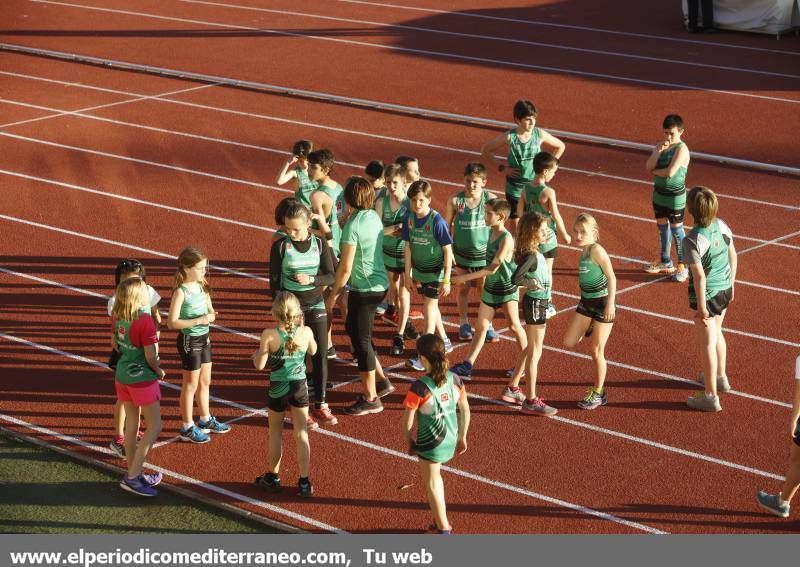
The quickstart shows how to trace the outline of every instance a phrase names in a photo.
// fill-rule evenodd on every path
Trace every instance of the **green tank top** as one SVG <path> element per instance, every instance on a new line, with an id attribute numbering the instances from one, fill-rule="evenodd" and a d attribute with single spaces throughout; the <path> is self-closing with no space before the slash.
<path id="1" fill-rule="evenodd" d="M 485 205 L 489 198 L 489 193 L 483 190 L 477 206 L 470 208 L 467 203 L 464 190 L 456 195 L 456 208 L 453 223 L 453 253 L 457 265 L 468 268 L 473 267 L 480 268 L 486 266 L 486 250 L 490 232 L 490 228 L 485 223 Z"/>
<path id="2" fill-rule="evenodd" d="M 510 301 L 518 301 L 519 297 L 518 286 L 513 284 L 512 279 L 516 266 L 513 260 L 503 260 L 497 272 L 486 276 L 484 286 L 481 295 L 481 301 L 489 305 L 496 305 L 506 303 Z M 489 240 L 486 252 L 486 265 L 488 266 L 494 259 L 504 239 L 510 235 L 509 231 L 505 231 L 493 241 Z"/>
<path id="3" fill-rule="evenodd" d="M 591 259 L 591 252 L 595 244 L 591 244 L 581 256 L 578 267 L 580 289 L 582 298 L 598 298 L 608 296 L 608 282 L 604 273 L 598 264 Z"/>
<path id="4" fill-rule="evenodd" d="M 444 270 L 444 255 L 442 247 L 436 239 L 433 233 L 434 222 L 439 215 L 437 211 L 431 210 L 426 221 L 421 228 L 417 228 L 415 222 L 416 216 L 412 213 L 408 215 L 408 228 L 412 267 L 412 278 L 422 283 L 428 283 L 442 281 Z"/>
<path id="5" fill-rule="evenodd" d="M 134 321 L 125 321 L 115 320 L 115 334 L 120 356 L 115 372 L 115 379 L 124 384 L 132 384 L 156 380 L 157 376 L 147 362 L 143 347 L 136 347 L 130 340 L 130 329 Z M 144 316 L 140 311 L 139 317 Z"/>
<path id="6" fill-rule="evenodd" d="M 382 249 L 382 255 L 385 267 L 388 268 L 400 269 L 404 268 L 404 254 L 406 243 L 401 237 L 388 236 L 384 235 Z M 384 190 L 381 219 L 383 227 L 395 226 L 404 222 L 408 212 L 408 200 L 404 198 L 397 210 L 391 211 L 390 195 Z"/>
<path id="7" fill-rule="evenodd" d="M 432 379 L 426 375 L 420 379 L 430 391 L 433 405 L 433 412 L 429 414 L 418 412 L 418 421 L 416 445 L 417 454 L 428 461 L 440 463 L 449 461 L 455 453 L 458 430 L 457 407 L 457 400 L 452 373 L 448 371 L 446 381 L 441 387 L 437 387 Z"/>
<path id="8" fill-rule="evenodd" d="M 293 354 L 286 354 L 284 347 L 289 334 L 284 330 L 279 328 L 276 330 L 280 338 L 280 344 L 279 348 L 268 356 L 267 365 L 270 370 L 270 396 L 274 398 L 279 397 L 286 394 L 273 395 L 272 389 L 272 385 L 276 383 L 285 383 L 297 380 L 305 379 L 305 362 L 306 350 L 297 349 Z"/>
<path id="9" fill-rule="evenodd" d="M 305 292 L 316 288 L 315 284 L 309 284 L 303 285 L 294 280 L 291 276 L 299 274 L 305 274 L 311 276 L 317 275 L 319 271 L 320 261 L 320 249 L 318 243 L 317 237 L 310 235 L 311 243 L 308 250 L 304 253 L 297 250 L 290 238 L 286 237 L 284 244 L 284 254 L 282 259 L 280 289 L 295 292 Z"/>
<path id="10" fill-rule="evenodd" d="M 530 183 L 534 176 L 533 165 L 533 158 L 540 151 L 541 141 L 541 136 L 539 128 L 535 127 L 528 142 L 524 142 L 520 141 L 515 127 L 509 131 L 508 154 L 508 165 L 513 168 L 519 170 L 519 174 L 516 178 L 506 177 L 506 193 L 516 199 L 518 199 L 526 185 Z"/>
<path id="11" fill-rule="evenodd" d="M 538 290 L 528 290 L 525 295 L 534 299 L 547 300 L 551 299 L 551 289 L 552 283 L 550 277 L 550 273 L 545 258 L 541 252 L 536 251 L 537 263 L 535 270 L 526 272 L 525 277 L 529 279 L 537 279 L 544 289 Z"/>
<path id="12" fill-rule="evenodd" d="M 311 193 L 318 188 L 318 183 L 310 179 L 306 171 L 298 167 L 295 171 L 298 183 L 298 187 L 295 193 L 296 199 L 310 209 L 311 207 L 310 199 Z"/>
<path id="13" fill-rule="evenodd" d="M 321 191 L 327 195 L 331 200 L 333 204 L 329 217 L 326 220 L 332 232 L 331 247 L 335 253 L 337 259 L 340 254 L 340 245 L 342 229 L 338 219 L 345 211 L 345 205 L 342 186 L 337 183 L 335 187 L 330 187 L 326 185 L 320 185 L 316 190 Z M 312 224 L 312 228 L 319 228 L 316 222 Z"/>
<path id="14" fill-rule="evenodd" d="M 686 199 L 685 182 L 687 171 L 687 166 L 681 166 L 673 176 L 668 177 L 654 176 L 654 185 L 653 202 L 660 206 L 676 210 L 685 208 Z M 667 168 L 671 164 L 674 154 L 683 143 L 682 141 L 669 147 L 660 154 L 656 166 L 657 169 Z"/>
<path id="15" fill-rule="evenodd" d="M 557 247 L 557 242 L 556 223 L 552 215 L 551 211 L 541 204 L 540 199 L 542 192 L 548 187 L 543 184 L 536 185 L 528 184 L 525 189 L 526 201 L 526 205 L 525 212 L 536 212 L 543 215 L 547 218 L 548 236 L 544 243 L 540 243 L 539 251 L 543 253 L 551 251 Z"/>
<path id="16" fill-rule="evenodd" d="M 692 229 L 687 237 L 691 241 L 691 245 L 696 248 L 701 260 L 701 265 L 706 277 L 706 288 L 705 292 L 706 300 L 710 299 L 719 292 L 732 288 L 732 274 L 728 254 L 728 250 L 733 237 L 729 227 L 719 219 L 715 219 L 707 228 L 697 225 Z M 688 290 L 690 302 L 696 305 L 696 295 L 694 285 L 694 277 L 690 269 Z"/>
<path id="17" fill-rule="evenodd" d="M 181 306 L 179 317 L 180 320 L 191 320 L 208 314 L 207 294 L 200 288 L 198 292 L 191 292 L 183 283 L 180 287 L 184 294 L 184 300 Z M 209 333 L 209 325 L 196 325 L 192 327 L 181 329 L 181 333 L 190 336 L 201 336 Z"/>

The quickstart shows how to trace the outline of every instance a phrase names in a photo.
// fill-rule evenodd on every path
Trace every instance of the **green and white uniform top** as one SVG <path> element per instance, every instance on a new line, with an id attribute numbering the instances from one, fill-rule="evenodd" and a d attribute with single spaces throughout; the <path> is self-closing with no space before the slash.
<path id="1" fill-rule="evenodd" d="M 541 135 L 539 127 L 534 127 L 533 131 L 530 138 L 527 142 L 522 142 L 519 138 L 516 128 L 512 128 L 509 132 L 508 149 L 508 166 L 519 170 L 519 174 L 516 178 L 506 177 L 506 193 L 512 197 L 518 199 L 525 187 L 534 178 L 533 162 L 533 158 L 540 151 L 541 141 Z"/>
<path id="2" fill-rule="evenodd" d="M 404 254 L 406 243 L 401 237 L 383 235 L 382 254 L 384 264 L 386 268 L 400 269 L 404 268 Z M 391 226 L 402 225 L 409 213 L 408 204 L 408 200 L 404 199 L 396 210 L 391 210 L 391 197 L 384 188 L 382 207 L 382 216 L 381 220 L 384 228 Z"/>
<path id="3" fill-rule="evenodd" d="M 329 216 L 326 220 L 332 232 L 331 247 L 337 258 L 340 256 L 340 244 L 342 231 L 342 227 L 339 223 L 339 217 L 343 215 L 345 211 L 345 205 L 343 192 L 343 188 L 337 182 L 334 188 L 324 184 L 320 185 L 316 190 L 321 191 L 327 195 L 331 200 L 333 204 Z M 314 222 L 311 228 L 318 228 L 318 224 Z"/>
<path id="4" fill-rule="evenodd" d="M 207 295 L 200 285 L 196 285 L 196 291 L 191 291 L 185 284 L 181 284 L 180 288 L 184 294 L 184 299 L 180 309 L 179 320 L 189 320 L 201 317 L 208 314 L 208 310 Z M 181 333 L 190 336 L 201 336 L 209 333 L 209 325 L 199 324 L 188 328 L 181 329 Z"/>
<path id="5" fill-rule="evenodd" d="M 280 345 L 277 350 L 269 354 L 267 362 L 267 366 L 270 370 L 270 380 L 272 383 L 281 382 L 288 382 L 305 379 L 305 362 L 306 350 L 297 349 L 291 354 L 287 354 L 285 350 L 285 344 L 289 336 L 287 332 L 283 329 L 277 328 L 276 330 L 280 338 Z"/>
<path id="6" fill-rule="evenodd" d="M 455 453 L 458 431 L 457 407 L 460 395 L 465 395 L 459 377 L 448 371 L 446 380 L 442 386 L 438 387 L 430 376 L 423 376 L 412 385 L 404 401 L 404 407 L 418 410 L 417 438 L 415 445 L 418 456 L 428 461 L 440 463 L 449 461 Z"/>
<path id="7" fill-rule="evenodd" d="M 591 259 L 591 252 L 596 244 L 592 244 L 581 254 L 578 266 L 579 282 L 582 298 L 592 299 L 597 298 L 608 296 L 608 281 L 606 275 L 598 264 Z"/>
<path id="8" fill-rule="evenodd" d="M 540 199 L 542 192 L 548 187 L 543 184 L 534 185 L 528 184 L 525 189 L 526 201 L 526 205 L 525 212 L 536 212 L 543 215 L 547 218 L 548 237 L 545 242 L 541 243 L 539 250 L 543 253 L 549 252 L 557 247 L 556 222 L 552 215 L 551 211 L 541 204 Z"/>
<path id="9" fill-rule="evenodd" d="M 288 236 L 284 243 L 284 252 L 281 263 L 281 279 L 279 283 L 280 289 L 292 292 L 307 292 L 316 289 L 315 284 L 301 284 L 291 277 L 300 274 L 305 274 L 311 276 L 317 276 L 320 266 L 320 243 L 318 238 L 311 236 L 309 249 L 305 252 L 300 252 Z"/>
<path id="10" fill-rule="evenodd" d="M 306 171 L 298 166 L 295 171 L 297 177 L 298 187 L 295 193 L 295 198 L 310 209 L 311 205 L 310 199 L 311 193 L 318 188 L 318 183 L 310 179 Z"/>
<path id="11" fill-rule="evenodd" d="M 733 235 L 727 224 L 720 219 L 715 219 L 708 227 L 695 226 L 686 236 L 684 243 L 684 252 L 689 264 L 701 264 L 706 277 L 706 300 L 710 299 L 719 292 L 732 288 L 732 274 L 728 254 L 728 250 L 733 241 Z M 696 298 L 692 273 L 690 269 L 688 286 L 690 303 L 696 305 Z"/>
<path id="12" fill-rule="evenodd" d="M 409 213 L 403 229 L 403 239 L 409 242 L 412 264 L 412 279 L 424 283 L 440 282 L 443 278 L 444 272 L 444 253 L 443 246 L 452 243 L 445 221 L 437 211 L 431 210 L 420 227 L 416 225 L 419 220 L 414 213 Z"/>
<path id="13" fill-rule="evenodd" d="M 381 220 L 373 209 L 354 210 L 344 228 L 341 239 L 341 244 L 355 245 L 355 254 L 349 283 L 352 291 L 364 293 L 373 292 L 385 292 L 388 288 L 389 282 L 383 259 L 383 226 Z"/>
<path id="14" fill-rule="evenodd" d="M 527 290 L 525 295 L 534 299 L 547 300 L 551 300 L 551 289 L 552 283 L 546 260 L 541 251 L 536 251 L 535 256 L 536 260 L 534 269 L 527 272 L 523 275 L 527 279 L 535 279 L 539 282 L 543 289 L 539 290 Z"/>
<path id="15" fill-rule="evenodd" d="M 518 301 L 519 297 L 519 287 L 513 283 L 513 276 L 516 266 L 513 260 L 502 260 L 499 269 L 495 273 L 486 276 L 484 286 L 481 295 L 481 301 L 488 305 L 493 306 L 513 301 Z M 503 230 L 501 234 L 493 241 L 490 239 L 487 246 L 486 255 L 486 266 L 490 265 L 494 259 L 502 243 L 510 234 L 507 230 Z"/>
<path id="16" fill-rule="evenodd" d="M 660 206 L 674 210 L 685 209 L 686 197 L 685 182 L 687 171 L 687 166 L 681 166 L 673 176 L 668 177 L 654 176 L 654 182 L 653 203 Z M 672 145 L 660 153 L 656 166 L 657 169 L 667 168 L 671 164 L 674 154 L 683 143 L 682 141 Z"/>
<path id="17" fill-rule="evenodd" d="M 147 362 L 143 346 L 156 344 L 158 340 L 154 322 L 152 318 L 144 307 L 136 319 L 132 321 L 114 320 L 114 331 L 117 345 L 120 355 L 115 371 L 116 380 L 124 384 L 131 384 L 154 381 L 158 378 L 156 374 Z M 144 340 L 142 346 L 137 346 L 131 341 L 132 330 L 134 326 L 144 329 L 142 333 L 136 333 Z"/>
<path id="18" fill-rule="evenodd" d="M 473 207 L 468 207 L 466 195 L 464 191 L 458 193 L 455 198 L 455 214 L 453 220 L 453 254 L 457 265 L 466 268 L 481 268 L 486 266 L 486 249 L 489 238 L 490 229 L 485 223 L 485 204 L 490 198 L 489 192 L 483 189 L 477 205 Z"/>

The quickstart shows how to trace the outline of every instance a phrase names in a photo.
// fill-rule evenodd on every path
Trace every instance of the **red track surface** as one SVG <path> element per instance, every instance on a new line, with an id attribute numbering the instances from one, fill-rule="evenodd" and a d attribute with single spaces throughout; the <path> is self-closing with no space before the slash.
<path id="1" fill-rule="evenodd" d="M 167 304 L 175 254 L 188 243 L 202 244 L 214 264 L 237 272 L 212 271 L 220 325 L 252 336 L 214 330 L 213 410 L 226 420 L 239 418 L 231 433 L 200 447 L 176 443 L 177 388 L 165 389 L 163 445 L 151 452 L 152 463 L 168 471 L 168 480 L 242 508 L 310 530 L 418 532 L 430 517 L 416 470 L 397 435 L 404 381 L 377 417 L 341 418 L 340 425 L 312 435 L 312 474 L 317 494 L 312 501 L 299 501 L 288 492 L 273 500 L 251 485 L 266 463 L 266 426 L 264 377 L 248 367 L 253 338 L 267 322 L 266 259 L 274 205 L 283 195 L 272 182 L 291 142 L 305 136 L 337 153 L 337 178 L 344 179 L 370 159 L 417 154 L 425 177 L 433 178 L 438 206 L 458 187 L 460 172 L 492 130 L 0 52 L 0 172 L 1 424 L 118 465 L 103 449 L 110 435 L 111 376 L 99 365 L 106 357 L 108 323 L 104 305 L 114 264 L 123 256 L 139 256 Z M 798 210 L 797 179 L 694 161 L 688 182 L 709 185 L 721 194 L 721 216 L 732 225 L 741 259 L 735 302 L 726 319 L 730 376 L 735 392 L 724 396 L 722 414 L 694 414 L 683 404 L 697 373 L 685 287 L 642 275 L 640 262 L 653 256 L 655 239 L 643 153 L 570 142 L 555 184 L 567 224 L 581 210 L 592 210 L 600 221 L 603 243 L 614 257 L 620 290 L 618 320 L 608 346 L 610 405 L 591 413 L 575 406 L 593 371 L 584 349 L 574 354 L 560 349 L 569 310 L 550 321 L 540 373 L 540 394 L 561 411 L 555 419 L 528 419 L 495 400 L 516 347 L 510 339 L 484 348 L 468 391 L 474 395 L 470 449 L 445 476 L 449 516 L 459 532 L 542 533 L 640 533 L 651 529 L 678 533 L 793 532 L 800 524 L 766 517 L 753 503 L 756 489 L 777 486 L 785 468 L 792 361 L 797 354 L 800 305 L 795 269 L 800 257 Z M 76 1 L 74 6 L 13 0 L 3 15 L 0 41 L 503 120 L 522 95 L 538 103 L 542 126 L 655 144 L 663 114 L 677 110 L 688 120 L 687 142 L 695 150 L 797 167 L 798 41 L 723 34 L 710 41 L 683 34 L 673 9 L 625 1 L 623 22 L 606 1 L 578 8 L 575 2 L 539 3 L 528 8 L 462 1 L 457 7 L 477 14 L 691 39 L 690 43 L 340 2 L 322 2 L 303 11 L 339 20 L 274 13 L 296 10 L 291 2 L 269 2 L 269 12 L 183 2 Z M 709 68 L 423 32 L 409 26 L 716 65 Z M 564 310 L 575 303 L 577 251 L 563 246 L 556 263 L 556 305 Z M 356 392 L 354 367 L 339 363 L 333 366 L 332 406 L 348 404 Z M 425 54 L 421 50 L 626 77 L 620 80 Z M 171 385 L 181 383 L 168 332 L 163 351 Z M 283 477 L 296 476 L 293 444 L 287 433 Z M 378 345 L 386 350 L 392 333 L 382 322 L 376 325 Z M 635 81 L 674 82 L 705 90 L 684 90 Z M 77 4 L 132 11 L 139 15 L 86 10 Z M 453 300 L 444 303 L 445 316 L 456 320 Z M 335 342 L 346 353 L 346 340 L 339 327 Z M 239 5 L 264 7 L 265 2 L 238 0 Z M 400 47 L 397 51 L 341 41 Z M 242 28 L 280 30 L 278 36 Z M 384 356 L 387 367 L 403 360 Z M 81 115 L 52 116 L 90 108 Z"/>

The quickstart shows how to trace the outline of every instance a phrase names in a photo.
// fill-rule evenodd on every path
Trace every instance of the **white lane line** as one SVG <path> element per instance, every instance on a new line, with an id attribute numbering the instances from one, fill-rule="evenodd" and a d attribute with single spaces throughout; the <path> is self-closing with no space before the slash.
<path id="1" fill-rule="evenodd" d="M 597 73 L 572 69 L 472 56 L 463 55 L 455 53 L 378 44 L 368 42 L 287 31 L 237 25 L 225 23 L 174 17 L 148 13 L 98 7 L 51 0 L 29 0 L 30 2 L 140 17 L 145 18 L 223 28 L 256 31 L 264 34 L 295 37 L 375 49 L 408 53 L 516 68 L 561 73 L 567 75 L 582 76 L 631 83 L 673 88 L 774 101 L 800 105 L 800 100 L 791 99 L 730 90 L 713 89 L 685 84 L 632 78 L 603 73 Z"/>
<path id="2" fill-rule="evenodd" d="M 330 16 L 305 12 L 288 11 L 205 0 L 179 0 L 185 3 L 204 5 L 298 17 L 371 26 L 375 26 L 382 29 L 396 29 L 455 37 L 490 41 L 535 47 L 558 51 L 570 51 L 579 53 L 624 58 L 652 62 L 699 67 L 704 68 L 793 79 L 800 79 L 800 75 L 766 71 L 757 69 L 717 65 L 696 61 L 679 60 L 621 52 L 577 47 L 554 43 L 540 42 L 492 35 L 458 32 L 434 28 Z"/>
<path id="3" fill-rule="evenodd" d="M 82 108 L 73 111 L 63 110 L 58 110 L 55 114 L 13 122 L 0 125 L 0 128 L 8 128 L 25 124 L 47 120 L 67 115 L 77 115 L 83 112 L 87 112 L 148 100 L 195 91 L 218 85 L 216 84 L 209 84 L 165 92 L 157 95 L 139 96 L 131 99 L 105 104 Z"/>
<path id="4" fill-rule="evenodd" d="M 570 509 L 580 513 L 616 523 L 649 533 L 668 533 L 637 522 L 633 522 L 620 517 L 539 493 L 449 466 L 441 467 L 450 473 L 501 489 Z M 379 445 L 321 428 L 317 428 L 314 432 L 348 443 L 367 448 L 384 454 L 411 461 L 417 461 L 416 457 Z M 81 446 L 107 454 L 112 453 L 109 449 L 98 447 L 76 438 L 39 427 L 0 413 L 0 418 L 18 425 L 29 427 L 35 431 L 73 442 Z M 33 348 L 55 353 L 77 361 L 103 367 L 102 363 L 45 345 L 5 334 L 0 332 L 0 338 L 24 344 Z M 232 496 L 237 500 L 249 503 L 261 502 L 244 500 L 249 498 L 217 487 L 170 470 L 148 464 L 148 468 L 153 468 L 184 482 L 188 482 L 227 496 Z M 318 526 L 322 525 L 330 531 L 342 531 L 335 528 L 290 511 L 263 503 L 263 508 Z M 231 403 L 225 400 L 216 399 L 217 402 L 240 408 L 245 407 L 252 413 L 262 413 L 258 409 Z"/>
<path id="5" fill-rule="evenodd" d="M 529 25 L 590 32 L 616 35 L 624 37 L 634 37 L 657 40 L 661 42 L 676 42 L 716 48 L 739 49 L 795 56 L 800 55 L 800 53 L 793 51 L 735 45 L 718 42 L 701 41 L 681 38 L 673 36 L 663 36 L 592 27 L 507 17 L 471 12 L 460 12 L 449 10 L 443 10 L 360 0 L 336 0 L 340 2 L 390 8 L 459 17 L 463 17 L 505 22 L 522 25 Z"/>
<path id="6" fill-rule="evenodd" d="M 187 484 L 204 489 L 230 499 L 276 513 L 281 516 L 300 521 L 326 531 L 337 533 L 348 533 L 343 530 L 290 510 L 232 491 L 228 489 L 187 476 L 167 468 L 148 463 L 146 467 L 160 472 L 164 475 Z M 49 437 L 99 453 L 106 454 L 113 454 L 110 449 L 89 443 L 78 438 L 36 425 L 5 414 L 0 413 L 0 419 L 8 423 L 23 427 Z"/>
<path id="7" fill-rule="evenodd" d="M 740 252 L 740 254 L 747 253 L 761 248 L 770 245 L 779 244 L 783 240 L 792 238 L 796 236 L 800 235 L 800 231 L 796 231 L 786 235 L 778 237 L 772 240 L 764 241 L 761 243 L 745 249 Z"/>

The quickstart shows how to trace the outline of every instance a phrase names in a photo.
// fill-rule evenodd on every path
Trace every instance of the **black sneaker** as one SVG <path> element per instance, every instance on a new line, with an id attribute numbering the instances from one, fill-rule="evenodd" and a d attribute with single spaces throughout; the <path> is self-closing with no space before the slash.
<path id="1" fill-rule="evenodd" d="M 394 336 L 392 346 L 390 352 L 391 356 L 398 356 L 402 355 L 405 349 L 404 340 L 403 336 L 398 334 Z"/>
<path id="2" fill-rule="evenodd" d="M 327 351 L 327 358 L 330 360 L 336 359 L 337 357 L 335 346 L 330 346 Z"/>
<path id="3" fill-rule="evenodd" d="M 384 378 L 376 383 L 376 390 L 378 398 L 383 398 L 395 391 L 395 387 L 392 384 L 387 378 Z"/>
<path id="4" fill-rule="evenodd" d="M 279 477 L 273 473 L 267 472 L 260 476 L 255 479 L 255 484 L 269 491 L 277 493 L 281 490 L 281 485 Z"/>
<path id="5" fill-rule="evenodd" d="M 411 340 L 415 340 L 419 338 L 420 334 L 418 330 L 413 325 L 410 320 L 408 320 L 405 327 L 404 332 L 404 338 Z"/>
<path id="6" fill-rule="evenodd" d="M 379 397 L 377 397 L 373 400 L 369 401 L 363 396 L 359 396 L 355 403 L 349 407 L 345 408 L 344 412 L 350 415 L 357 416 L 371 414 L 376 414 L 382 412 L 384 408 Z"/>
<path id="7" fill-rule="evenodd" d="M 310 498 L 313 494 L 313 488 L 312 484 L 309 479 L 304 482 L 302 480 L 298 482 L 298 490 L 297 495 L 303 498 Z"/>

